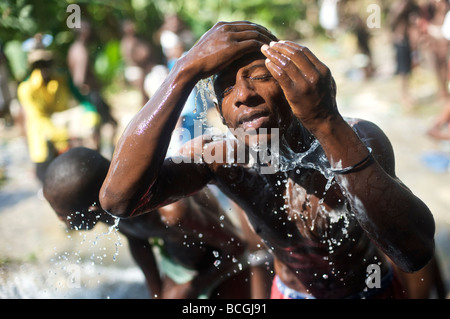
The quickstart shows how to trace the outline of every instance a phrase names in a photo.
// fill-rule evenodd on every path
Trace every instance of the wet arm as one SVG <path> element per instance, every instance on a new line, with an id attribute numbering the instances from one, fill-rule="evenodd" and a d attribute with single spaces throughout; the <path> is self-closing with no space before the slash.
<path id="1" fill-rule="evenodd" d="M 368 146 L 372 148 L 372 160 L 350 173 L 334 175 L 336 180 L 343 191 L 359 222 L 368 234 L 391 259 L 404 271 L 415 271 L 423 267 L 430 259 L 433 253 L 434 243 L 434 221 L 432 215 L 427 206 L 408 189 L 395 177 L 394 156 L 388 139 L 367 122 L 364 126 L 369 127 L 375 134 Z M 332 166 L 340 168 L 352 166 L 367 156 L 369 150 L 350 126 L 342 119 L 337 118 L 325 124 L 315 133 L 326 153 Z"/>
<path id="2" fill-rule="evenodd" d="M 158 298 L 161 294 L 162 287 L 162 283 L 157 264 L 151 246 L 147 240 L 143 240 L 128 237 L 129 248 L 132 256 L 135 261 L 142 270 L 144 274 L 151 298 Z"/>
<path id="3" fill-rule="evenodd" d="M 283 42 L 261 49 L 268 58 L 266 65 L 272 74 L 280 84 L 295 116 L 317 139 L 323 148 L 332 168 L 339 169 L 351 167 L 363 161 L 362 165 L 344 174 L 335 174 L 335 178 L 347 199 L 361 226 L 388 256 L 401 268 L 406 271 L 414 271 L 423 267 L 432 257 L 434 245 L 434 220 L 427 206 L 409 190 L 395 177 L 394 156 L 387 137 L 373 125 L 361 126 L 360 132 L 366 134 L 372 148 L 374 160 L 366 161 L 369 151 L 367 147 L 339 113 L 336 106 L 335 85 L 330 70 L 305 47 L 291 42 Z"/>
<path id="4" fill-rule="evenodd" d="M 166 179 L 160 175 L 172 132 L 176 125 L 180 113 L 189 94 L 196 83 L 189 71 L 175 67 L 158 91 L 133 119 L 125 130 L 117 145 L 108 173 L 100 193 L 100 201 L 105 210 L 117 216 L 124 217 L 145 212 L 155 207 L 144 207 L 149 199 L 145 198 L 159 176 L 161 181 Z"/>
<path id="5" fill-rule="evenodd" d="M 224 69 L 235 60 L 247 53 L 259 50 L 263 43 L 267 43 L 276 38 L 266 29 L 250 22 L 241 21 L 233 23 L 219 23 L 206 33 L 186 55 L 179 59 L 165 81 L 149 101 L 133 119 L 124 132 L 117 145 L 108 174 L 99 195 L 100 201 L 103 208 L 114 215 L 124 217 L 145 213 L 158 206 L 164 198 L 171 197 L 170 190 L 162 190 L 158 181 L 165 181 L 161 169 L 172 134 L 187 98 L 198 80 L 212 75 Z M 159 202 L 152 198 L 154 189 L 165 192 L 165 196 L 160 197 Z M 195 178 L 183 185 L 187 194 L 197 191 L 190 186 Z M 200 175 L 196 180 L 204 180 L 203 170 L 195 168 Z"/>

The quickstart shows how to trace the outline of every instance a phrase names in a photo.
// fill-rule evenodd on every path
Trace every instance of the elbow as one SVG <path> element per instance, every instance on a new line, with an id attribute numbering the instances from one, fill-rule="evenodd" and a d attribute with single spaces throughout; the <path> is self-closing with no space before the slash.
<path id="1" fill-rule="evenodd" d="M 130 210 L 127 209 L 127 204 L 122 202 L 111 201 L 110 199 L 101 199 L 100 202 L 101 205 L 103 210 L 109 214 L 115 217 L 120 218 L 127 218 L 131 217 Z"/>
<path id="2" fill-rule="evenodd" d="M 415 259 L 415 266 L 413 271 L 417 271 L 421 269 L 427 265 L 434 257 L 435 253 L 435 242 L 434 238 L 435 234 L 435 223 L 433 218 L 431 212 L 429 212 L 427 221 L 422 223 L 422 227 L 423 231 L 421 238 L 418 245 L 416 245 L 420 248 L 415 250 L 418 251 L 417 255 Z"/>
<path id="3" fill-rule="evenodd" d="M 121 196 L 117 194 L 113 194 L 106 189 L 102 188 L 100 191 L 99 198 L 100 204 L 103 210 L 109 214 L 115 217 L 122 218 L 127 218 L 132 216 L 133 209 L 130 208 L 130 200 L 126 200 Z"/>
<path id="4" fill-rule="evenodd" d="M 434 238 L 435 234 L 435 223 L 432 214 L 427 209 L 427 213 L 422 215 L 422 218 L 418 220 L 412 228 L 415 229 L 414 235 L 408 236 L 408 240 L 404 241 L 406 247 L 404 247 L 403 261 L 404 262 L 398 265 L 406 272 L 410 272 L 410 273 L 418 271 L 425 267 L 433 258 L 435 253 L 435 242 Z"/>

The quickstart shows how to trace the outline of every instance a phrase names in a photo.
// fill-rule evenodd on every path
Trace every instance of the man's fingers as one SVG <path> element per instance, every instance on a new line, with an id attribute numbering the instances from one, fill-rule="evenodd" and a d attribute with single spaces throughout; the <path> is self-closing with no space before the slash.
<path id="1" fill-rule="evenodd" d="M 283 53 L 273 46 L 273 42 L 271 47 L 266 45 L 262 47 L 262 51 L 271 62 L 276 65 L 293 81 L 300 85 L 304 86 L 305 84 L 309 84 L 315 81 L 320 76 L 319 72 L 306 56 L 301 54 L 288 53 L 285 49 Z"/>
<path id="2" fill-rule="evenodd" d="M 280 66 L 273 62 L 269 59 L 266 59 L 265 63 L 267 68 L 272 75 L 277 81 L 280 85 L 282 89 L 285 88 L 291 87 L 293 83 L 292 84 L 292 80 L 285 72 Z"/>
<path id="3" fill-rule="evenodd" d="M 301 53 L 306 56 L 309 60 L 323 76 L 329 71 L 329 68 L 321 61 L 306 47 L 291 41 L 280 41 L 272 45 L 273 47 L 278 49 L 282 52 L 284 52 L 287 54 L 295 55 Z"/>
<path id="4" fill-rule="evenodd" d="M 240 36 L 244 36 L 244 38 L 250 36 L 258 36 L 257 33 L 259 33 L 265 37 L 265 39 L 270 39 L 270 41 L 278 41 L 275 35 L 274 35 L 266 28 L 260 25 L 246 21 L 239 21 L 230 23 L 224 22 L 220 22 L 217 24 L 224 32 L 228 32 L 237 33 L 233 35 L 237 38 Z M 243 33 L 249 31 L 257 32 L 255 33 Z"/>

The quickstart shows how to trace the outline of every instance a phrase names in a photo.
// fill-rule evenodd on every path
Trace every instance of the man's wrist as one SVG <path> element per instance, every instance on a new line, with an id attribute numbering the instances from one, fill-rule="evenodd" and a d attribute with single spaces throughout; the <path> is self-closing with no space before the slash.
<path id="1" fill-rule="evenodd" d="M 192 84 L 193 88 L 201 78 L 198 67 L 195 66 L 195 63 L 191 63 L 189 59 L 185 55 L 177 60 L 173 68 L 175 75 L 175 79 L 177 82 L 182 81 L 187 84 Z"/>
<path id="2" fill-rule="evenodd" d="M 323 138 L 327 138 L 331 136 L 335 136 L 336 133 L 342 126 L 347 124 L 340 114 L 337 112 L 331 113 L 325 116 L 318 117 L 312 121 L 309 121 L 309 123 L 303 123 L 306 128 L 320 141 Z"/>

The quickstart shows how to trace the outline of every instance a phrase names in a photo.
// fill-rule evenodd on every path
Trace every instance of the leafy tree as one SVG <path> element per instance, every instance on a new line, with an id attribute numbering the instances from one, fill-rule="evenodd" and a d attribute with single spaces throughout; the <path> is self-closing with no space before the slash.
<path id="1" fill-rule="evenodd" d="M 212 0 L 96 0 L 92 1 L 84 0 L 1 0 L 0 5 L 0 41 L 4 44 L 10 43 L 10 55 L 19 56 L 18 43 L 30 38 L 38 32 L 49 34 L 53 37 L 53 42 L 50 48 L 56 52 L 61 63 L 65 62 L 65 57 L 69 46 L 74 38 L 74 32 L 67 25 L 66 21 L 70 13 L 66 12 L 68 4 L 76 4 L 80 6 L 82 19 L 89 20 L 95 33 L 91 50 L 94 58 L 102 79 L 108 82 L 114 77 L 114 69 L 120 68 L 120 57 L 118 57 L 118 42 L 121 36 L 121 24 L 123 20 L 130 19 L 136 22 L 137 30 L 143 39 L 155 46 L 154 34 L 162 24 L 166 14 L 178 14 L 190 27 L 197 38 L 218 21 L 249 20 L 265 25 L 281 38 L 299 38 L 303 36 L 302 24 L 298 22 L 308 20 L 308 10 L 317 10 L 317 0 L 292 1 L 288 0 Z"/>

